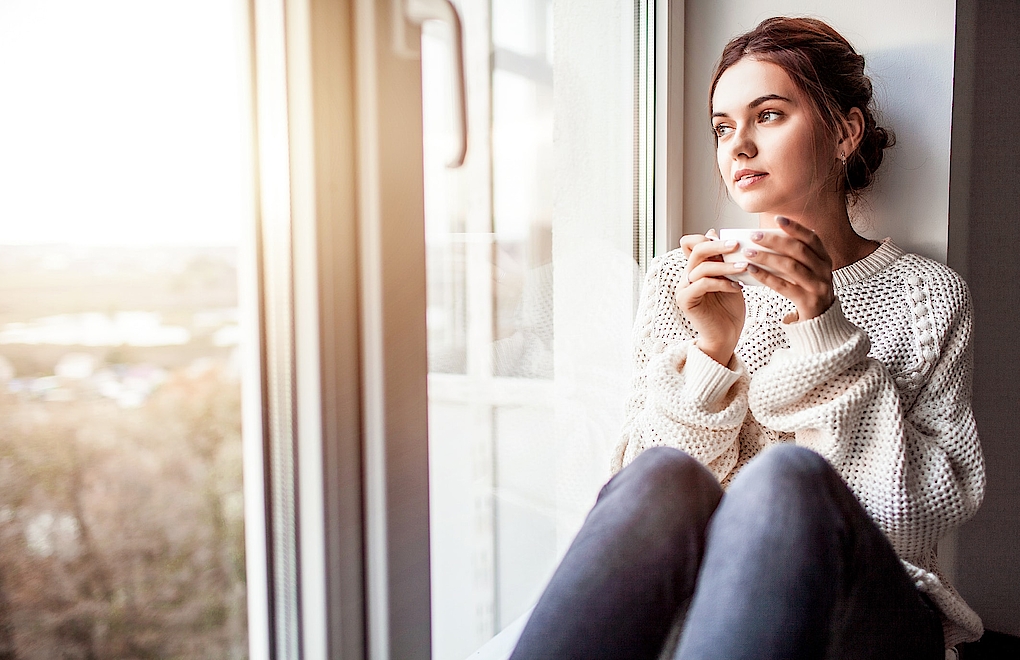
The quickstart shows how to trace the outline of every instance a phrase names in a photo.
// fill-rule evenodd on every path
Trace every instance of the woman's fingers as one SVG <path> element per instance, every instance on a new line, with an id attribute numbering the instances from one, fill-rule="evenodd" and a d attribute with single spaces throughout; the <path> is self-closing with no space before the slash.
<path id="1" fill-rule="evenodd" d="M 758 256 L 756 252 L 761 254 L 764 258 L 770 251 L 803 265 L 812 272 L 825 272 L 831 269 L 831 261 L 820 240 L 815 233 L 798 224 L 790 222 L 792 226 L 796 224 L 798 235 L 788 234 L 784 236 L 765 234 L 754 242 L 767 250 L 757 250 L 753 248 L 745 252 L 746 256 L 753 258 Z"/>
<path id="2" fill-rule="evenodd" d="M 697 243 L 692 246 L 691 252 L 688 256 L 689 269 L 693 269 L 706 261 L 722 261 L 722 255 L 734 252 L 738 247 L 737 241 L 721 241 L 717 239 L 707 239 Z"/>
<path id="3" fill-rule="evenodd" d="M 681 247 L 688 258 L 682 281 L 675 292 L 675 302 L 698 336 L 698 345 L 707 355 L 721 364 L 728 365 L 743 326 L 745 308 L 741 285 L 723 276 L 746 269 L 746 262 L 736 266 L 723 262 L 722 255 L 738 250 L 737 242 L 721 242 L 712 229 L 706 235 L 691 235 L 681 238 Z"/>
<path id="4" fill-rule="evenodd" d="M 814 231 L 795 221 L 779 216 L 776 220 L 780 228 L 785 232 L 787 237 L 773 237 L 784 241 L 789 245 L 795 245 L 788 240 L 793 238 L 797 245 L 802 246 L 800 254 L 807 260 L 816 258 L 822 262 L 831 264 L 831 260 L 821 240 Z"/>
<path id="5" fill-rule="evenodd" d="M 833 300 L 831 261 L 821 241 L 814 232 L 800 224 L 780 216 L 776 221 L 784 231 L 785 235 L 764 235 L 756 242 L 765 249 L 750 248 L 743 251 L 749 262 L 747 269 L 759 281 L 794 302 L 802 319 L 811 318 L 827 310 Z"/>
<path id="6" fill-rule="evenodd" d="M 689 287 L 691 284 L 706 278 L 710 279 L 719 278 L 731 273 L 743 271 L 746 267 L 746 262 L 741 263 L 738 267 L 723 262 L 722 255 L 736 251 L 738 247 L 737 241 L 719 241 L 714 230 L 710 230 L 706 235 L 686 235 L 681 240 L 681 246 L 688 258 L 685 274 L 685 280 L 684 287 Z M 700 290 L 699 296 L 711 291 L 733 292 L 726 282 L 712 288 Z"/>
<path id="7" fill-rule="evenodd" d="M 708 278 L 724 278 L 729 275 L 744 272 L 749 264 L 745 259 L 737 262 L 709 261 L 702 261 L 698 265 L 688 269 L 687 275 L 688 281 L 692 283 L 701 279 Z"/>
<path id="8" fill-rule="evenodd" d="M 756 266 L 766 270 L 790 283 L 806 289 L 813 289 L 815 284 L 819 284 L 831 279 L 831 274 L 825 267 L 824 263 L 816 260 L 810 260 L 814 263 L 806 264 L 800 260 L 786 255 L 751 249 L 743 251 L 750 265 Z"/>
<path id="9" fill-rule="evenodd" d="M 689 299 L 693 299 L 701 297 L 709 293 L 740 293 L 743 289 L 738 282 L 732 281 L 724 277 L 702 277 L 693 281 L 685 288 L 684 292 Z"/>
<path id="10" fill-rule="evenodd" d="M 776 220 L 787 234 L 783 235 L 765 234 L 754 242 L 766 249 L 747 248 L 744 253 L 748 260 L 786 278 L 793 283 L 808 286 L 813 280 L 820 279 L 828 285 L 831 281 L 831 260 L 821 241 L 813 231 L 796 222 L 781 217 Z"/>
<path id="11" fill-rule="evenodd" d="M 680 241 L 680 247 L 683 251 L 684 255 L 689 258 L 696 249 L 702 250 L 705 248 L 697 248 L 698 245 L 707 246 L 712 246 L 703 254 L 710 255 L 714 253 L 719 254 L 718 250 L 728 251 L 722 248 L 715 229 L 709 229 L 705 235 L 695 234 L 684 235 Z"/>
<path id="12" fill-rule="evenodd" d="M 803 225 L 780 215 L 777 219 L 777 223 L 788 235 L 797 239 L 810 248 L 818 258 L 827 263 L 831 263 L 831 260 L 821 240 L 816 233 Z"/>
<path id="13" fill-rule="evenodd" d="M 791 300 L 796 304 L 798 300 L 800 292 L 807 292 L 804 287 L 756 264 L 749 263 L 747 267 L 747 272 L 749 273 L 762 284 L 774 290 L 781 295 Z"/>
<path id="14" fill-rule="evenodd" d="M 748 261 L 747 270 L 763 284 L 770 287 L 799 305 L 809 298 L 813 298 L 829 300 L 832 295 L 831 272 L 824 264 L 820 264 L 815 268 L 809 267 L 802 262 L 784 255 L 760 251 L 745 251 Z"/>
<path id="15" fill-rule="evenodd" d="M 711 241 L 712 239 L 704 235 L 696 234 L 683 235 L 680 241 L 680 247 L 686 257 L 690 257 L 694 246 L 703 242 Z"/>

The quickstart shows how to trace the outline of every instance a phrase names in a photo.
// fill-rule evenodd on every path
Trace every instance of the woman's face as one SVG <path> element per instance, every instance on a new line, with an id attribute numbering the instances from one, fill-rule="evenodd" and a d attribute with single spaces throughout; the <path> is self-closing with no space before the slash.
<path id="1" fill-rule="evenodd" d="M 762 213 L 800 218 L 828 206 L 839 193 L 834 189 L 825 194 L 826 182 L 837 155 L 813 109 L 811 103 L 779 65 L 745 58 L 728 68 L 719 79 L 712 100 L 712 121 L 717 140 L 717 160 L 720 173 L 731 196 L 742 209 L 750 213 Z"/>

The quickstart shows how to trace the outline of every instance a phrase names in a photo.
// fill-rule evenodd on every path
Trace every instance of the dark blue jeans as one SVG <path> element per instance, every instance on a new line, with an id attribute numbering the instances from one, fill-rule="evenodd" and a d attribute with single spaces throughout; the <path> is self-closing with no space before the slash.
<path id="1" fill-rule="evenodd" d="M 887 540 L 833 468 L 818 453 L 793 445 L 778 445 L 763 452 L 743 468 L 724 495 L 716 480 L 699 462 L 679 450 L 653 447 L 608 482 L 535 608 L 511 658 L 515 660 L 538 659 L 657 658 L 675 622 L 687 612 L 675 658 L 682 660 L 857 658 L 943 660 L 944 654 L 941 618 L 928 599 L 915 588 Z"/>

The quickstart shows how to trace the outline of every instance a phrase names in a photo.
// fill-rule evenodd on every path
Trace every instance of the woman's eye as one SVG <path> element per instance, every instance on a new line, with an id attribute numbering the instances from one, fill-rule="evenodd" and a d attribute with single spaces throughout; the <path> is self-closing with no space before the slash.
<path id="1" fill-rule="evenodd" d="M 733 129 L 729 126 L 720 124 L 713 127 L 713 131 L 716 137 L 722 137 L 730 132 Z"/>
<path id="2" fill-rule="evenodd" d="M 768 122 L 773 121 L 780 118 L 782 114 L 777 111 L 771 110 L 766 110 L 759 115 L 760 121 L 764 122 Z"/>

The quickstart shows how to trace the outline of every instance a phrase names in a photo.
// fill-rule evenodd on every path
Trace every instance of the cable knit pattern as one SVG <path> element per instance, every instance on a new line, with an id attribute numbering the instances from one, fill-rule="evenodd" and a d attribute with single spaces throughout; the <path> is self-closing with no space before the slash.
<path id="1" fill-rule="evenodd" d="M 686 261 L 679 249 L 654 260 L 648 272 L 635 325 L 635 379 L 622 438 L 612 459 L 614 473 L 648 447 L 662 445 L 680 448 L 706 464 L 724 486 L 764 447 L 777 442 L 794 442 L 819 452 L 837 470 L 890 541 L 918 588 L 927 593 L 941 610 L 947 647 L 979 638 L 983 630 L 980 619 L 945 578 L 937 563 L 937 540 L 975 514 L 985 491 L 984 463 L 971 410 L 971 302 L 965 282 L 949 268 L 918 255 L 907 254 L 887 240 L 867 258 L 832 273 L 838 301 L 819 318 L 785 324 L 782 319 L 794 309 L 792 303 L 765 287 L 745 287 L 746 320 L 732 363 L 723 368 L 693 345 L 696 335 L 674 301 Z"/>

